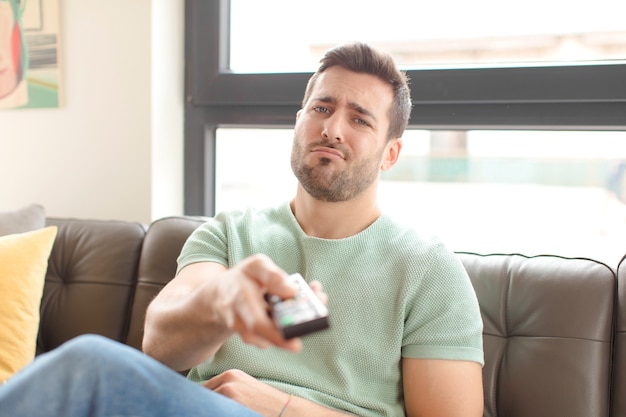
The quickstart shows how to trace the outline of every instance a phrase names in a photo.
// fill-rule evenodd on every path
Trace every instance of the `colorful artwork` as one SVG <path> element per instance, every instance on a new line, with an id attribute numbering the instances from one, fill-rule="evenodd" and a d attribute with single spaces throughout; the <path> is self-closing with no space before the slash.
<path id="1" fill-rule="evenodd" d="M 0 0 L 0 109 L 37 108 L 59 107 L 59 93 L 58 38 L 58 0 Z"/>

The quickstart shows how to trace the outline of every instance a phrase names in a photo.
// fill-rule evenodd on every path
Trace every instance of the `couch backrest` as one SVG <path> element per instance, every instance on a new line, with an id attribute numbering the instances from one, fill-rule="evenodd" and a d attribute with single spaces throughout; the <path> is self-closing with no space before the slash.
<path id="1" fill-rule="evenodd" d="M 616 277 L 612 269 L 601 263 L 585 259 L 568 259 L 554 256 L 486 255 L 458 253 L 476 290 L 484 323 L 485 366 L 483 370 L 485 398 L 485 417 L 535 417 L 565 415 L 569 417 L 609 416 L 626 417 L 626 258 L 621 261 Z M 140 349 L 146 308 L 155 295 L 174 277 L 177 257 L 188 236 L 207 219 L 200 217 L 170 217 L 155 221 L 147 230 L 140 224 L 131 222 L 48 219 L 48 224 L 58 226 L 58 233 L 50 258 L 41 307 L 42 312 L 37 352 L 43 353 L 80 334 L 98 333 Z"/>
<path id="2" fill-rule="evenodd" d="M 611 415 L 614 417 L 626 417 L 626 257 L 624 257 L 619 264 L 617 269 L 618 285 L 618 303 L 614 349 L 613 381 L 612 398 L 612 410 Z"/>
<path id="3" fill-rule="evenodd" d="M 129 322 L 131 304 L 135 288 L 138 264 L 145 232 L 144 227 L 138 223 L 118 221 L 79 220 L 48 218 L 47 225 L 58 225 L 58 233 L 50 256 L 41 305 L 41 320 L 37 346 L 37 354 L 51 350 L 75 336 L 87 333 L 97 333 L 119 341 L 125 341 Z"/>
<path id="4" fill-rule="evenodd" d="M 143 327 L 147 306 L 160 290 L 174 277 L 177 265 L 176 261 L 184 243 L 190 234 L 207 219 L 200 217 L 169 217 L 154 221 L 150 226 L 145 237 L 139 265 L 137 286 L 131 313 L 131 317 L 128 335 L 126 343 L 140 350 L 143 336 Z"/>
<path id="5" fill-rule="evenodd" d="M 484 324 L 484 347 L 486 363 L 483 369 L 485 400 L 485 417 L 539 417 L 543 416 L 600 417 L 609 415 L 613 319 L 616 281 L 614 272 L 606 265 L 587 259 L 567 259 L 554 256 L 525 257 L 518 255 L 479 255 L 460 252 L 460 257 L 472 281 L 478 297 Z"/>

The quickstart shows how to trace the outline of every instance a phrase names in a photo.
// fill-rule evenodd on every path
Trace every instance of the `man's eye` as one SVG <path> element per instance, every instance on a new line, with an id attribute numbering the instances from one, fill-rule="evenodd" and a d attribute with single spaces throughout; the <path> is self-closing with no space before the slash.
<path id="1" fill-rule="evenodd" d="M 321 106 L 317 106 L 313 108 L 316 112 L 323 113 L 330 113 L 330 110 L 326 107 Z"/>
<path id="2" fill-rule="evenodd" d="M 362 119 L 358 118 L 355 119 L 355 120 L 357 124 L 364 126 L 369 126 L 369 123 L 366 121 Z"/>

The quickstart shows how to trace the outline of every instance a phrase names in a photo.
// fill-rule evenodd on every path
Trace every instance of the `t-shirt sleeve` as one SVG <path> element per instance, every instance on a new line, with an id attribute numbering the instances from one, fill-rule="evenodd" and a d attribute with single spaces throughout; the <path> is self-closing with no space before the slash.
<path id="1" fill-rule="evenodd" d="M 227 236 L 225 220 L 222 216 L 218 216 L 209 220 L 197 228 L 189 237 L 185 243 L 178 258 L 177 274 L 186 266 L 193 263 L 202 262 L 216 262 L 228 267 L 228 251 Z"/>
<path id="2" fill-rule="evenodd" d="M 427 268 L 417 276 L 407 300 L 402 353 L 402 357 L 475 361 L 484 366 L 484 358 L 482 346 L 482 333 L 483 325 L 477 298 L 470 280 L 463 266 L 454 253 L 450 252 L 441 245 L 435 248 Z"/>

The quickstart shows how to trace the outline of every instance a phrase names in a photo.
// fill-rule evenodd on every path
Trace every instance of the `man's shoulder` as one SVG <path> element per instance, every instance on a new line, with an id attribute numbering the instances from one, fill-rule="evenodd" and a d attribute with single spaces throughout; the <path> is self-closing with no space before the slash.
<path id="1" fill-rule="evenodd" d="M 417 264 L 422 266 L 428 264 L 450 265 L 458 262 L 458 258 L 454 253 L 439 236 L 431 232 L 425 230 L 421 230 L 416 227 L 396 220 L 386 215 L 380 227 L 382 231 L 379 240 L 387 252 L 391 252 L 396 259 L 401 259 L 408 264 Z"/>
<path id="2" fill-rule="evenodd" d="M 443 245 L 443 243 L 439 236 L 428 231 L 419 229 L 418 227 L 399 220 L 387 214 L 383 214 L 380 219 L 379 230 L 382 230 L 384 235 L 388 237 L 392 236 L 397 243 L 410 242 L 412 247 L 430 247 Z"/>

